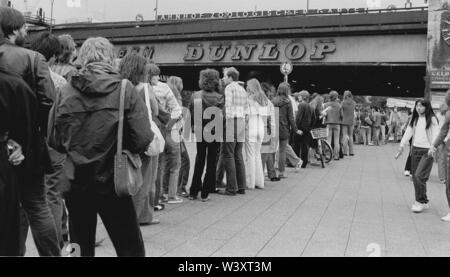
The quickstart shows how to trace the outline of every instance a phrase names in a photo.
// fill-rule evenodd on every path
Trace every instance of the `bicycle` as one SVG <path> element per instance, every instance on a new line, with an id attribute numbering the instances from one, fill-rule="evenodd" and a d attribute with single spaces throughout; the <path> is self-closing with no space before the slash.
<path id="1" fill-rule="evenodd" d="M 331 146 L 326 140 L 328 136 L 328 128 L 317 128 L 311 130 L 311 134 L 313 139 L 317 141 L 317 146 L 315 147 L 316 157 L 321 162 L 322 168 L 325 168 L 325 163 L 330 163 L 333 157 L 333 151 Z"/>

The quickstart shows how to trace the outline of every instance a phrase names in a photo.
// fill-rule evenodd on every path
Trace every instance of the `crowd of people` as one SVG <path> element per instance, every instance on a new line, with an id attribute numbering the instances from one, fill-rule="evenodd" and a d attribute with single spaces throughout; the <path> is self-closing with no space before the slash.
<path id="1" fill-rule="evenodd" d="M 166 205 L 176 205 L 189 200 L 210 201 L 211 192 L 234 197 L 252 189 L 264 189 L 267 174 L 269 182 L 277 182 L 287 177 L 286 165 L 298 170 L 314 163 L 317 141 L 310 136 L 313 129 L 328 129 L 328 142 L 333 146 L 335 161 L 354 154 L 355 128 L 359 129 L 365 143 L 381 144 L 385 141 L 384 128 L 388 120 L 396 141 L 399 120 L 393 111 L 389 119 L 375 107 L 370 114 L 367 110 L 359 111 L 350 91 L 345 91 L 341 100 L 338 92 L 332 90 L 326 97 L 304 90 L 294 94 L 289 83 L 283 82 L 277 87 L 254 78 L 241 82 L 239 71 L 233 67 L 224 68 L 222 77 L 216 69 L 204 69 L 199 73 L 198 90 L 186 100 L 183 94 L 183 79 L 172 75 L 165 83 L 160 81 L 161 70 L 157 65 L 132 52 L 120 60 L 115 58 L 113 45 L 104 37 L 88 38 L 77 51 L 75 42 L 70 35 L 55 36 L 48 32 L 39 33 L 28 49 L 24 47 L 27 32 L 24 16 L 13 8 L 0 8 L 0 256 L 24 256 L 29 226 L 40 256 L 59 256 L 66 243 L 77 243 L 80 247 L 82 256 L 95 256 L 97 218 L 99 214 L 112 241 L 118 256 L 146 256 L 140 227 L 161 223 L 155 213 L 164 209 Z M 414 112 L 401 144 L 402 149 L 413 135 L 411 162 L 418 203 L 427 204 L 425 185 L 431 166 L 427 155 L 442 145 L 442 135 L 437 138 L 437 130 L 432 129 L 428 142 L 422 131 L 436 123 L 431 119 L 427 103 L 422 101 L 416 105 L 425 107 L 426 125 L 419 107 Z M 141 181 L 136 192 L 122 197 L 116 192 L 118 169 L 117 158 L 119 154 L 128 156 L 129 166 L 137 168 Z M 196 151 L 192 182 L 188 184 L 191 167 L 187 143 L 193 133 Z M 444 123 L 448 130 L 449 114 Z"/>

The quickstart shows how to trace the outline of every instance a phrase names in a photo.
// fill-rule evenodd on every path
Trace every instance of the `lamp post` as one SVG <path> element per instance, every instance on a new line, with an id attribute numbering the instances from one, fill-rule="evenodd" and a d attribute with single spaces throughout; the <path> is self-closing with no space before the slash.
<path id="1" fill-rule="evenodd" d="M 309 0 L 307 0 L 306 5 L 306 9 L 309 10 Z"/>
<path id="2" fill-rule="evenodd" d="M 155 12 L 155 21 L 159 20 L 158 19 L 158 0 L 156 0 L 156 6 L 154 10 Z"/>
<path id="3" fill-rule="evenodd" d="M 51 2 L 51 11 L 50 26 L 50 33 L 52 33 L 53 25 L 53 15 L 54 1 L 56 0 L 50 0 Z"/>

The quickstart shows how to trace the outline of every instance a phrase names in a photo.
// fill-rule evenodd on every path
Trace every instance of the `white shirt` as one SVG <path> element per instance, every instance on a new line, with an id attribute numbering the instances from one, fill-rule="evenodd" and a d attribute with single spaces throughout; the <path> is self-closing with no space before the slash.
<path id="1" fill-rule="evenodd" d="M 414 147 L 423 148 L 430 148 L 431 146 L 427 136 L 426 129 L 426 118 L 424 117 L 419 117 L 415 130 L 414 137 L 413 145 Z"/>

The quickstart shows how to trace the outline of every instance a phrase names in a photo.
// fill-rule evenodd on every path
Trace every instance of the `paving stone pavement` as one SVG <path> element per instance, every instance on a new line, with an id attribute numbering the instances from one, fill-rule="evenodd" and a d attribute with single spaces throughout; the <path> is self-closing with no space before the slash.
<path id="1" fill-rule="evenodd" d="M 297 171 L 289 169 L 288 178 L 276 183 L 266 182 L 264 190 L 248 190 L 246 194 L 233 197 L 213 194 L 210 202 L 190 201 L 185 198 L 183 204 L 167 205 L 165 210 L 156 214 L 161 219 L 161 224 L 142 228 L 147 255 L 151 257 L 277 257 L 281 256 L 298 257 L 366 257 L 379 251 L 380 256 L 394 257 L 399 256 L 450 256 L 450 224 L 439 220 L 450 211 L 445 196 L 445 185 L 438 183 L 436 163 L 428 184 L 428 193 L 431 208 L 422 214 L 414 214 L 409 210 L 414 200 L 414 190 L 410 178 L 402 176 L 406 155 L 396 161 L 393 157 L 397 148 L 393 143 L 383 146 L 356 146 L 356 156 L 333 162 L 324 169 L 313 166 Z M 97 237 L 106 237 L 105 242 L 96 249 L 96 256 L 115 256 L 115 251 L 100 220 Z M 38 256 L 30 235 L 27 242 L 28 256 Z M 188 144 L 191 161 L 191 179 L 195 156 L 195 145 Z"/>

